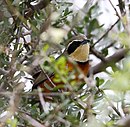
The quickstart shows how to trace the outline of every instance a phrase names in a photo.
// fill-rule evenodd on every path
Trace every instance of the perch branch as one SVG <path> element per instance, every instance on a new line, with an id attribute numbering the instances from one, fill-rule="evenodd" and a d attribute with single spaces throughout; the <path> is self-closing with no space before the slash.
<path id="1" fill-rule="evenodd" d="M 113 63 L 115 63 L 119 61 L 124 58 L 128 51 L 128 49 L 121 49 L 117 51 L 117 52 L 110 56 L 106 58 L 104 58 L 106 62 L 104 62 L 102 61 L 93 67 L 91 67 L 89 71 L 89 76 L 92 72 L 94 74 L 98 73 L 102 71 L 107 67 L 111 65 Z"/>

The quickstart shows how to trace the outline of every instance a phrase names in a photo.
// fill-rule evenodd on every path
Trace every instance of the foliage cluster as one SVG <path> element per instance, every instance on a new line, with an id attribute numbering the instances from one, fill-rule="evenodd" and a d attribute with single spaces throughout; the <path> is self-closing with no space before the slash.
<path id="1" fill-rule="evenodd" d="M 129 41 L 129 33 L 130 35 L 129 26 L 129 4 L 121 0 L 118 0 L 118 7 L 115 7 L 112 0 L 106 0 L 113 10 L 113 16 L 115 13 L 118 20 L 106 29 L 102 23 L 101 25 L 98 19 L 104 12 L 101 12 L 101 0 L 87 0 L 83 8 L 78 10 L 73 9 L 73 3 L 65 0 L 41 0 L 37 1 L 31 0 L 2 0 L 0 3 L 0 126 L 19 127 L 66 127 L 118 127 L 120 126 L 125 127 L 129 126 L 130 103 L 129 99 L 130 93 L 129 91 L 130 87 L 130 70 L 129 72 L 130 64 L 130 55 L 128 50 L 130 46 Z M 75 70 L 70 73 L 68 78 L 68 72 L 66 69 L 66 62 L 67 56 L 64 56 L 55 61 L 55 57 L 61 55 L 68 42 L 73 36 L 78 34 L 85 34 L 91 41 L 91 47 L 90 58 L 92 61 L 89 76 L 86 76 L 87 84 L 82 84 L 79 82 L 70 82 L 74 77 Z M 42 93 L 40 89 L 32 91 L 31 88 L 32 83 L 31 82 L 30 76 L 38 65 L 43 69 L 48 76 L 52 72 L 56 73 L 55 80 L 58 82 L 62 81 L 71 88 L 71 91 L 64 92 L 59 92 L 59 87 L 54 90 L 56 92 L 48 93 Z M 30 87 L 29 91 L 25 90 L 25 85 Z M 101 71 L 101 75 L 95 74 Z M 48 97 L 54 98 L 50 101 Z M 107 76 L 101 77 L 102 74 Z M 59 86 L 62 88 L 63 84 Z"/>

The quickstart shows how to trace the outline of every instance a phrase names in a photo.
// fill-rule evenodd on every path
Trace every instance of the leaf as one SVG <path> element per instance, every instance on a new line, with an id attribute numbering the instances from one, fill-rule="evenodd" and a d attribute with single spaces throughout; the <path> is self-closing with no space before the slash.
<path id="1" fill-rule="evenodd" d="M 71 122 L 71 123 L 75 125 L 79 125 L 79 120 L 75 117 L 77 116 L 67 115 L 66 118 L 67 120 Z"/>
<path id="2" fill-rule="evenodd" d="M 103 50 L 101 51 L 104 56 L 107 56 L 108 54 L 108 49 L 107 48 L 103 48 L 105 49 L 101 49 Z"/>
<path id="3" fill-rule="evenodd" d="M 96 86 L 98 87 L 104 83 L 104 79 L 100 79 L 99 77 L 96 77 Z"/>
<path id="4" fill-rule="evenodd" d="M 97 19 L 93 19 L 90 23 L 88 27 L 88 32 L 90 33 L 95 29 L 100 27 L 100 26 Z"/>
<path id="5" fill-rule="evenodd" d="M 49 45 L 47 44 L 45 44 L 43 48 L 43 51 L 46 52 L 47 52 L 48 48 L 49 50 Z"/>
<path id="6" fill-rule="evenodd" d="M 7 121 L 7 124 L 11 127 L 17 127 L 18 122 L 16 118 L 12 119 L 8 119 Z"/>

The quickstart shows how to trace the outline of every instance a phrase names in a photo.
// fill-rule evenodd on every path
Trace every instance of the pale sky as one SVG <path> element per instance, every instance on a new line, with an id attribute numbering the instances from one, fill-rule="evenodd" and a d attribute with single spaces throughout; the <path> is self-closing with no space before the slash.
<path id="1" fill-rule="evenodd" d="M 110 26 L 110 24 L 111 24 L 117 20 L 117 17 L 115 11 L 109 1 L 110 0 L 99 0 L 99 4 L 100 2 L 99 6 L 101 7 L 101 10 L 99 11 L 103 12 L 101 16 L 98 18 L 101 24 L 105 24 L 104 27 L 106 28 Z M 77 11 L 78 10 L 82 9 L 86 2 L 86 0 L 72 0 L 74 4 L 74 9 L 75 7 Z M 117 5 L 118 5 L 118 0 L 111 0 L 112 3 L 119 13 L 119 9 Z M 93 2 L 95 2 L 98 0 L 93 0 Z"/>

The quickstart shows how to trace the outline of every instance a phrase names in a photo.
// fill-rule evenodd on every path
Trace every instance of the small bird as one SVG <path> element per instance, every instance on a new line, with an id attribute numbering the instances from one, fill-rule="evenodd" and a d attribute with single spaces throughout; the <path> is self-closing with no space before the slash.
<path id="1" fill-rule="evenodd" d="M 68 69 L 68 73 L 70 73 L 76 69 L 78 66 L 78 68 L 83 75 L 87 76 L 89 68 L 89 52 L 90 48 L 89 44 L 90 40 L 85 37 L 87 36 L 83 35 L 78 35 L 69 40 L 69 41 L 68 45 L 63 54 L 65 56 L 67 56 L 66 65 L 65 64 L 67 71 Z M 50 74 L 49 78 L 46 77 L 49 75 L 45 76 L 45 72 L 44 72 L 41 70 L 34 75 L 33 74 L 34 82 L 33 89 L 37 88 L 38 86 L 44 89 L 42 90 L 47 93 L 53 91 L 58 85 L 63 84 L 65 85 L 65 83 L 61 81 L 56 83 L 55 78 L 56 73 Z M 74 80 L 77 82 L 82 79 L 79 79 L 79 72 L 75 72 L 74 74 L 75 76 Z M 49 86 L 51 89 L 51 90 L 47 87 Z M 61 56 L 58 58 L 59 59 Z"/>

